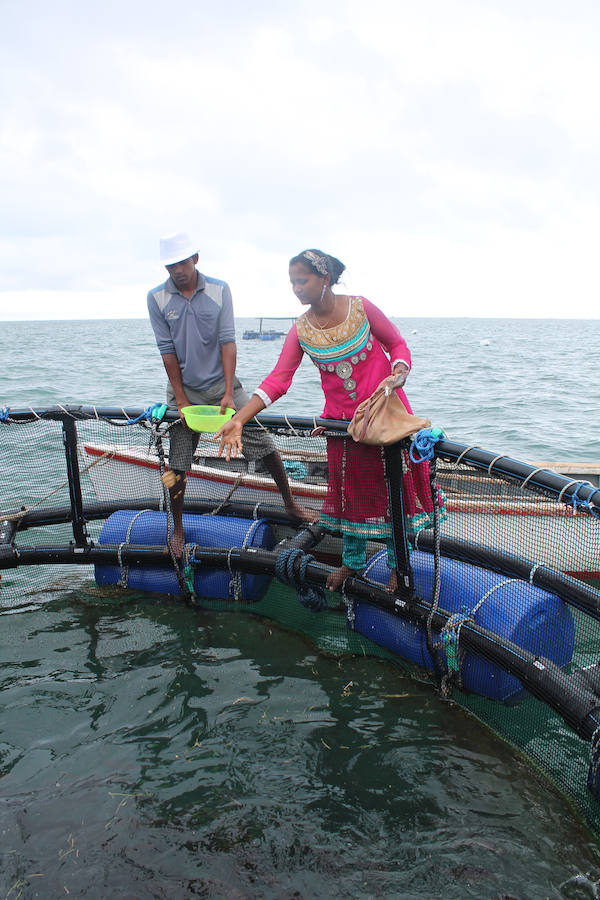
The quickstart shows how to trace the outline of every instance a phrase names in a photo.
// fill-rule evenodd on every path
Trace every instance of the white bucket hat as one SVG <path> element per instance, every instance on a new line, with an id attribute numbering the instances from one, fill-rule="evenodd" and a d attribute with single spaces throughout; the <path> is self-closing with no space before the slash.
<path id="1" fill-rule="evenodd" d="M 164 265 L 169 265 L 186 260 L 195 255 L 198 251 L 196 246 L 191 240 L 190 236 L 184 232 L 171 233 L 160 238 L 160 262 Z"/>

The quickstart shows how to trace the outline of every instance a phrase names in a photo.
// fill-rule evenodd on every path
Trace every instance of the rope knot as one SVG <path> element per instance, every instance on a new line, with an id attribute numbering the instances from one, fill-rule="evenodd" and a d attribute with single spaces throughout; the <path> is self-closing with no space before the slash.
<path id="1" fill-rule="evenodd" d="M 290 548 L 280 552 L 277 557 L 275 565 L 275 574 L 282 583 L 287 584 L 295 588 L 300 602 L 307 608 L 319 613 L 328 607 L 327 600 L 323 588 L 306 584 L 306 571 L 310 562 L 314 561 L 314 557 L 298 548 Z M 300 560 L 297 573 L 295 569 L 295 564 Z"/>
<path id="2" fill-rule="evenodd" d="M 440 638 L 441 644 L 445 651 L 446 655 L 448 670 L 458 672 L 460 668 L 459 650 L 460 630 L 465 621 L 469 620 L 471 616 L 468 612 L 465 611 L 451 615 L 448 619 L 440 634 Z"/>
<path id="3" fill-rule="evenodd" d="M 439 428 L 432 429 L 423 429 L 417 432 L 413 439 L 409 452 L 411 461 L 416 464 L 428 460 L 434 459 L 434 448 L 436 443 L 444 437 L 443 431 Z M 418 456 L 414 454 L 417 452 Z"/>
<path id="4" fill-rule="evenodd" d="M 592 505 L 589 500 L 579 497 L 579 490 L 583 487 L 591 487 L 590 482 L 583 481 L 577 483 L 571 497 L 572 508 L 574 513 L 579 509 L 584 509 L 596 518 L 600 518 L 600 511 L 597 507 Z"/>

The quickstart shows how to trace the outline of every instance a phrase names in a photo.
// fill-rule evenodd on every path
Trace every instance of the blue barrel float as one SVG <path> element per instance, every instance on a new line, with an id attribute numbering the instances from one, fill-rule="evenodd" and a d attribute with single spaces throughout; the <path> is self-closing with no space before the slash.
<path id="1" fill-rule="evenodd" d="M 186 542 L 212 548 L 250 547 L 272 549 L 274 540 L 271 528 L 264 519 L 252 520 L 221 516 L 207 516 L 183 514 L 183 524 Z M 98 544 L 166 546 L 167 513 L 149 510 L 142 511 L 118 510 L 105 521 Z M 127 586 L 138 590 L 177 595 L 181 593 L 173 565 L 151 567 L 127 566 Z M 212 568 L 202 565 L 195 570 L 194 589 L 198 597 L 227 599 L 231 594 L 230 587 L 232 576 L 228 570 Z M 262 598 L 270 582 L 270 576 L 241 573 L 240 579 L 241 587 L 240 600 L 256 601 Z M 122 569 L 115 565 L 95 565 L 95 577 L 98 585 L 113 585 L 122 580 Z"/>
<path id="2" fill-rule="evenodd" d="M 469 614 L 483 600 L 472 616 L 474 623 L 500 637 L 500 643 L 505 639 L 534 654 L 546 657 L 560 667 L 568 665 L 572 658 L 574 646 L 574 625 L 570 609 L 556 596 L 524 581 L 511 578 L 468 563 L 442 557 L 440 561 L 440 592 L 438 606 L 448 612 Z M 402 657 L 432 671 L 434 663 L 427 647 L 425 628 L 361 600 L 355 604 L 355 630 Z M 517 701 L 524 690 L 519 680 L 498 666 L 472 653 L 466 652 L 461 668 L 463 688 L 491 699 Z M 428 602 L 432 603 L 434 583 L 434 556 L 415 549 L 410 555 L 416 595 Z M 381 551 L 370 560 L 365 571 L 368 578 L 385 584 L 389 576 L 386 560 L 386 551 Z M 433 631 L 433 644 L 439 641 L 440 633 Z"/>

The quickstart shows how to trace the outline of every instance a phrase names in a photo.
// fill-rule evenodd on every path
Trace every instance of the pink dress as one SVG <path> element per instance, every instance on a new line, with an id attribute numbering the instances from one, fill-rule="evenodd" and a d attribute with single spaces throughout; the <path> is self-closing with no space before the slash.
<path id="1" fill-rule="evenodd" d="M 319 329 L 312 325 L 305 312 L 289 331 L 276 366 L 255 391 L 267 406 L 286 393 L 304 354 L 308 355 L 319 370 L 325 401 L 323 418 L 350 420 L 358 404 L 371 395 L 397 362 L 403 362 L 410 368 L 410 352 L 399 331 L 374 304 L 362 297 L 350 296 L 348 300 L 348 311 L 345 321 L 333 328 Z M 389 537 L 391 533 L 388 494 L 384 474 L 382 448 L 358 443 L 350 439 L 328 438 L 327 446 L 329 472 L 328 493 L 321 512 L 321 523 L 333 530 L 358 537 Z M 431 525 L 433 508 L 427 463 L 412 464 L 407 453 L 403 453 L 404 473 L 404 499 L 409 534 Z M 403 389 L 397 392 L 408 411 L 412 411 Z"/>

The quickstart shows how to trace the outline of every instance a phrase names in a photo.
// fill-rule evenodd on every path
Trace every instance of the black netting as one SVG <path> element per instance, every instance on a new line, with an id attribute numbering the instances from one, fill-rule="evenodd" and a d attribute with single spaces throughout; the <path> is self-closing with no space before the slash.
<path id="1" fill-rule="evenodd" d="M 201 437 L 187 480 L 184 513 L 186 547 L 181 562 L 172 551 L 171 499 L 164 483 L 168 468 L 170 423 L 156 424 L 148 417 L 133 425 L 124 424 L 127 417 L 56 413 L 44 419 L 24 416 L 0 424 L 4 463 L 0 475 L 2 533 L 0 603 L 5 610 L 43 602 L 80 584 L 111 597 L 125 590 L 175 594 L 209 608 L 229 608 L 265 616 L 308 635 L 320 648 L 333 653 L 370 653 L 388 657 L 418 677 L 426 677 L 521 750 L 583 808 L 595 828 L 600 829 L 599 803 L 586 787 L 600 681 L 597 674 L 600 608 L 600 522 L 594 489 L 528 465 L 441 442 L 431 464 L 411 462 L 407 447 L 390 451 L 358 446 L 334 429 L 326 433 L 302 419 L 269 425 L 296 501 L 320 520 L 311 530 L 288 516 L 266 461 L 221 459 L 214 441 Z M 400 550 L 394 524 L 398 498 L 385 479 L 395 465 L 402 475 L 402 508 L 411 544 L 410 559 L 415 598 L 400 590 L 400 603 L 383 590 L 390 575 L 389 563 Z M 341 594 L 322 591 L 330 566 L 340 565 L 342 553 L 369 561 L 362 577 L 343 582 Z M 439 535 L 433 535 L 434 500 L 438 507 Z M 325 597 L 323 613 L 314 598 Z"/>

